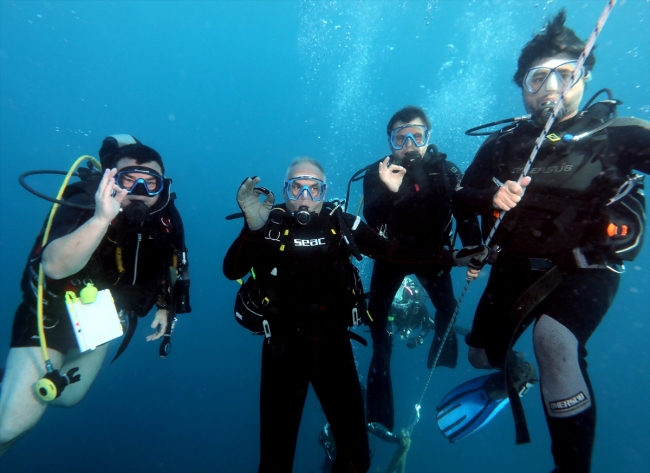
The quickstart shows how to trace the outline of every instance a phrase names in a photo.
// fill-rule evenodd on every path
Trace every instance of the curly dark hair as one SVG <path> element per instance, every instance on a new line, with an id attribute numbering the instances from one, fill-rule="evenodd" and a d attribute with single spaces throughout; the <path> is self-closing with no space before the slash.
<path id="1" fill-rule="evenodd" d="M 577 59 L 583 51 L 586 43 L 579 38 L 572 29 L 565 27 L 566 15 L 566 11 L 563 7 L 555 17 L 550 20 L 544 29 L 525 45 L 521 52 L 518 62 L 518 68 L 513 77 L 514 82 L 521 88 L 526 72 L 533 66 L 535 62 L 543 58 L 552 57 L 561 54 L 566 54 Z M 596 61 L 593 51 L 587 58 L 584 65 L 587 71 L 591 71 Z"/>

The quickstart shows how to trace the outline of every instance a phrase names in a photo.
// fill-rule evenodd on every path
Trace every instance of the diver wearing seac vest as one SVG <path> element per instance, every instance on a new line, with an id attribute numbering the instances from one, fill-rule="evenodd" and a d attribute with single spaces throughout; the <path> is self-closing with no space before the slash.
<path id="1" fill-rule="evenodd" d="M 313 386 L 334 434 L 337 450 L 334 471 L 366 472 L 370 463 L 363 402 L 348 330 L 353 321 L 349 314 L 350 253 L 361 259 L 361 253 L 388 261 L 417 263 L 425 267 L 444 264 L 441 257 L 428 250 L 402 248 L 378 235 L 357 217 L 342 213 L 340 208 L 324 202 L 327 189 L 325 174 L 320 164 L 311 158 L 297 158 L 288 169 L 284 192 L 287 207 L 273 209 L 274 195 L 267 189 L 256 186 L 260 178 L 247 178 L 239 189 L 237 199 L 246 219 L 246 225 L 225 256 L 223 268 L 225 276 L 231 279 L 243 278 L 249 271 L 265 292 L 268 305 L 265 315 L 268 325 L 262 351 L 261 408 L 261 443 L 260 472 L 291 472 L 301 415 L 309 384 Z M 264 202 L 258 200 L 260 195 L 266 195 Z"/>
<path id="2" fill-rule="evenodd" d="M 578 70 L 578 59 L 586 45 L 565 24 L 566 12 L 562 10 L 522 50 L 514 80 L 522 89 L 523 103 L 533 120 L 494 133 L 481 147 L 458 187 L 456 200 L 461 211 L 481 215 L 485 233 L 495 224 L 494 212 L 507 211 L 491 242 L 494 246 L 489 280 L 477 308 L 471 332 L 467 336 L 470 363 L 477 368 L 504 367 L 511 348 L 526 327 L 534 322 L 533 343 L 539 368 L 542 398 L 551 439 L 556 473 L 587 473 L 590 469 L 596 422 L 595 402 L 587 371 L 586 344 L 612 304 L 619 284 L 621 262 L 635 258 L 642 242 L 642 231 L 645 224 L 642 179 L 633 172 L 650 172 L 650 123 L 635 118 L 610 118 L 597 109 L 614 104 L 597 104 L 584 113 L 579 113 L 579 106 L 595 60 L 592 53 Z M 528 176 L 517 182 L 548 114 L 564 91 L 565 106 L 540 148 Z"/>

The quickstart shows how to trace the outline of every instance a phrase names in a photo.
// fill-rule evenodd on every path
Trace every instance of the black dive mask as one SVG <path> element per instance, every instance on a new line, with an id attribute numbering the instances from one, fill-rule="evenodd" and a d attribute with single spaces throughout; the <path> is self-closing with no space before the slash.
<path id="1" fill-rule="evenodd" d="M 307 225 L 311 220 L 311 214 L 307 206 L 300 206 L 298 211 L 294 213 L 294 217 L 299 224 L 303 225 Z"/>
<path id="2" fill-rule="evenodd" d="M 552 114 L 557 102 L 548 101 L 541 104 L 540 108 L 531 115 L 531 119 L 532 123 L 540 127 L 544 127 L 548 121 Z M 566 112 L 564 107 L 562 106 L 557 112 L 555 120 L 558 122 L 562 120 Z"/>
<path id="3" fill-rule="evenodd" d="M 141 224 L 146 221 L 150 214 L 150 209 L 145 202 L 138 200 L 134 200 L 127 206 L 122 209 L 122 214 L 123 212 L 125 218 L 136 224 Z"/>

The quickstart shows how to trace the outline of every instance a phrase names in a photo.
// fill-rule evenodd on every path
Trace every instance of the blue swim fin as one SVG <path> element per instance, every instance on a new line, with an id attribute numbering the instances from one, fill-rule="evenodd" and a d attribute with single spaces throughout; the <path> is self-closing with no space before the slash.
<path id="1" fill-rule="evenodd" d="M 437 422 L 442 434 L 453 443 L 476 431 L 492 420 L 509 402 L 503 371 L 494 373 L 476 378 L 462 384 L 454 389 L 444 397 L 437 407 Z M 532 368 L 529 376 L 522 385 L 519 391 L 521 397 L 536 380 L 534 368 Z"/>

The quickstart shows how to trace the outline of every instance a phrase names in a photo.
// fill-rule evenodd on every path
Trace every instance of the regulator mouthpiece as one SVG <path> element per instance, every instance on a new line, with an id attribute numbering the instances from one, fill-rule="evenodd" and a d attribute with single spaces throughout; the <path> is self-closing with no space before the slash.
<path id="1" fill-rule="evenodd" d="M 76 374 L 79 369 L 77 366 L 69 370 L 65 375 L 61 375 L 58 370 L 56 370 L 49 372 L 35 384 L 36 395 L 43 401 L 48 402 L 60 397 L 63 391 L 67 385 L 80 381 L 81 377 L 79 374 Z"/>
<path id="2" fill-rule="evenodd" d="M 300 206 L 298 211 L 296 212 L 295 212 L 294 216 L 297 222 L 302 225 L 307 225 L 311 220 L 311 214 L 307 206 Z"/>
<path id="3" fill-rule="evenodd" d="M 554 108 L 555 109 L 557 102 L 548 101 L 541 104 L 539 109 L 532 114 L 531 121 L 536 125 L 540 127 L 544 127 L 553 113 Z M 556 121 L 561 121 L 565 114 L 565 110 L 563 106 L 557 110 L 556 117 Z"/>

